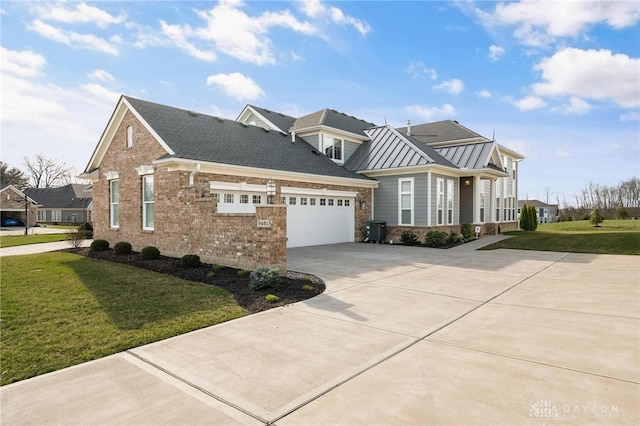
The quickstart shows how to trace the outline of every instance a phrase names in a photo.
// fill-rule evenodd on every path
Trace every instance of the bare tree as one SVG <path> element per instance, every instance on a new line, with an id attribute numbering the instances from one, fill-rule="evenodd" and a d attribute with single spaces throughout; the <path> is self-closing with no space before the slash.
<path id="1" fill-rule="evenodd" d="M 15 167 L 9 168 L 8 164 L 0 161 L 0 184 L 5 185 L 12 185 L 18 189 L 18 190 L 22 190 L 28 186 L 29 180 L 22 170 Z"/>
<path id="2" fill-rule="evenodd" d="M 544 187 L 545 201 L 545 202 L 548 206 L 551 196 L 555 194 L 552 192 L 550 187 Z"/>
<path id="3" fill-rule="evenodd" d="M 35 160 L 31 160 L 25 156 L 24 163 L 30 176 L 30 183 L 32 188 L 46 188 L 63 186 L 71 182 L 73 172 L 73 168 L 69 166 L 64 162 L 60 163 L 56 160 L 46 157 L 42 154 L 37 154 Z"/>

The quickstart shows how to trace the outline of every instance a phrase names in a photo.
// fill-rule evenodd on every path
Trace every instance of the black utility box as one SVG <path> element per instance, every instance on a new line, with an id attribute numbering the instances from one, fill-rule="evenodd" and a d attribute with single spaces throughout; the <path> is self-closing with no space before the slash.
<path id="1" fill-rule="evenodd" d="M 383 242 L 386 238 L 386 222 L 384 221 L 370 220 L 368 223 L 368 231 L 369 229 L 368 237 L 370 241 Z"/>

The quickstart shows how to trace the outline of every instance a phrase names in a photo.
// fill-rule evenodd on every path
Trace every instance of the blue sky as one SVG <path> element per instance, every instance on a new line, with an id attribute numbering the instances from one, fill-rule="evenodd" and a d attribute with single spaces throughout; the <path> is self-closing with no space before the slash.
<path id="1" fill-rule="evenodd" d="M 451 119 L 526 156 L 520 167 L 520 198 L 544 198 L 547 191 L 552 193 L 550 201 L 573 204 L 577 193 L 591 181 L 610 186 L 640 174 L 640 4 L 636 1 L 523 1 L 519 2 L 371 1 L 307 1 L 281 2 L 227 0 L 202 2 L 170 1 L 49 2 L 3 1 L 1 5 L 1 160 L 21 168 L 24 158 L 41 153 L 83 171 L 121 94 L 233 119 L 247 103 L 298 116 L 329 107 L 379 124 L 404 126 L 408 119 L 414 124 Z"/>

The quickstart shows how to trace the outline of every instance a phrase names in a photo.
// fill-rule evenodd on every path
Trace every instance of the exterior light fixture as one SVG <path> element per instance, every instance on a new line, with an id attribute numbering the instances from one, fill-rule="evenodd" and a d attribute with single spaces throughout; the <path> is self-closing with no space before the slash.
<path id="1" fill-rule="evenodd" d="M 268 204 L 273 204 L 273 198 L 276 194 L 276 185 L 275 181 L 270 179 L 267 183 L 266 186 L 266 191 L 268 198 Z"/>
<path id="2" fill-rule="evenodd" d="M 469 180 L 468 178 L 464 180 L 464 185 L 466 186 L 470 186 L 471 183 L 470 178 Z"/>

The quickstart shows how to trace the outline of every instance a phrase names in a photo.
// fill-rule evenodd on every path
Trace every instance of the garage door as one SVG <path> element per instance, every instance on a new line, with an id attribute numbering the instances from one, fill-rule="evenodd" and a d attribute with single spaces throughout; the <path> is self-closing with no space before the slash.
<path id="1" fill-rule="evenodd" d="M 338 243 L 354 241 L 354 216 L 355 194 L 351 193 L 316 194 L 286 194 L 283 187 L 283 198 L 287 206 L 287 247 L 296 247 Z"/>

